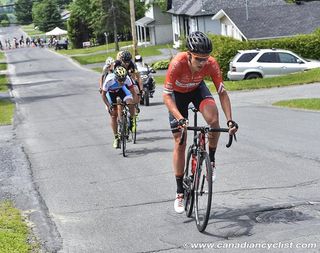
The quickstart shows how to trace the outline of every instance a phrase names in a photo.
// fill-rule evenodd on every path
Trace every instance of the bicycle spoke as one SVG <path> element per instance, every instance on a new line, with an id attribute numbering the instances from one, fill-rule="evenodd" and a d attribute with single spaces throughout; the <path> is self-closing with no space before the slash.
<path id="1" fill-rule="evenodd" d="M 207 153 L 204 153 L 200 164 L 199 173 L 197 177 L 195 192 L 195 210 L 197 227 L 200 232 L 204 231 L 207 225 L 210 214 L 212 194 L 212 170 L 209 157 Z"/>

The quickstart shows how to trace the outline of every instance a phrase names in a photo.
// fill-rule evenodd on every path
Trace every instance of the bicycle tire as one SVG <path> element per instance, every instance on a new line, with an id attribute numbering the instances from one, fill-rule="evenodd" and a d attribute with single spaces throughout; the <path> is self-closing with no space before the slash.
<path id="1" fill-rule="evenodd" d="M 212 199 L 212 169 L 209 156 L 206 152 L 201 154 L 200 160 L 200 164 L 198 164 L 198 168 L 196 177 L 195 188 L 195 208 L 196 224 L 199 231 L 202 232 L 206 229 L 210 215 Z M 205 166 L 203 166 L 203 161 Z"/>
<path id="2" fill-rule="evenodd" d="M 133 119 L 134 122 L 133 123 L 135 126 L 134 132 L 133 130 L 132 133 L 133 144 L 136 144 L 136 140 L 137 128 L 137 120 L 136 122 L 137 114 Z"/>
<path id="3" fill-rule="evenodd" d="M 191 172 L 192 164 L 192 158 L 193 146 L 190 146 L 187 153 L 186 165 L 185 168 L 183 180 L 184 192 L 184 202 L 186 215 L 187 217 L 191 217 L 193 211 L 194 201 L 194 194 L 193 183 L 190 176 L 192 175 L 192 170 Z"/>
<path id="4" fill-rule="evenodd" d="M 127 120 L 125 115 L 123 115 L 122 118 L 122 122 L 121 137 L 122 147 L 122 151 L 123 157 L 126 157 L 126 149 L 127 133 Z"/>

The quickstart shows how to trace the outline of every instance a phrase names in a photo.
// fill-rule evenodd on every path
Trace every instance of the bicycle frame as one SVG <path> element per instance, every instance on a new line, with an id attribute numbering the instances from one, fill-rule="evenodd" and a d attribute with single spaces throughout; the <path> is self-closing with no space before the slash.
<path id="1" fill-rule="evenodd" d="M 197 109 L 193 108 L 189 108 L 194 112 L 194 126 L 187 126 L 182 129 L 181 138 L 179 144 L 182 145 L 185 138 L 186 130 L 190 130 L 193 131 L 193 142 L 189 147 L 184 174 L 183 185 L 185 192 L 185 209 L 187 217 L 191 217 L 191 216 L 194 207 L 195 213 L 197 227 L 200 232 L 204 231 L 208 222 L 210 213 L 212 192 L 212 175 L 213 173 L 209 156 L 206 150 L 206 135 L 211 132 L 229 132 L 229 128 L 212 128 L 207 126 L 203 127 L 198 127 L 197 116 Z M 202 210 L 199 204 L 199 199 L 206 198 L 207 195 L 207 201 L 205 207 L 206 212 L 204 216 L 200 214 Z M 226 147 L 230 147 L 233 139 L 233 135 L 229 135 L 229 141 Z"/>

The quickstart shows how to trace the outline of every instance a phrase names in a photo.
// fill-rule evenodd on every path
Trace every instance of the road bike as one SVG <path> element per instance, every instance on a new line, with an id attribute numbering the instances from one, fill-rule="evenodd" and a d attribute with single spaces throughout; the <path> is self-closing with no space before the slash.
<path id="1" fill-rule="evenodd" d="M 210 215 L 212 199 L 213 185 L 212 185 L 215 178 L 215 172 L 212 167 L 209 156 L 206 150 L 206 144 L 207 134 L 211 132 L 229 132 L 229 128 L 213 128 L 206 126 L 201 127 L 197 126 L 197 109 L 193 107 L 189 107 L 194 113 L 194 126 L 188 126 L 182 129 L 180 144 L 181 146 L 183 143 L 185 138 L 186 130 L 194 131 L 193 138 L 193 142 L 188 149 L 186 163 L 183 180 L 185 211 L 187 217 L 191 217 L 194 208 L 195 213 L 195 219 L 197 228 L 201 233 L 206 229 Z M 234 137 L 236 141 L 235 135 L 229 135 L 229 141 L 226 147 L 230 148 Z"/>
<path id="2" fill-rule="evenodd" d="M 136 144 L 136 127 L 137 129 L 136 122 L 136 117 L 137 116 L 133 117 L 133 122 L 131 123 L 135 125 L 135 127 L 132 132 L 129 128 L 130 125 L 129 108 L 130 105 L 137 105 L 135 104 L 129 104 L 117 98 L 117 103 L 114 103 L 111 105 L 116 106 L 120 106 L 122 110 L 118 110 L 118 113 L 120 112 L 120 115 L 118 114 L 118 135 L 120 139 L 120 144 L 122 151 L 123 157 L 126 157 L 127 148 L 127 143 L 129 140 L 130 134 L 134 144 L 135 142 Z"/>

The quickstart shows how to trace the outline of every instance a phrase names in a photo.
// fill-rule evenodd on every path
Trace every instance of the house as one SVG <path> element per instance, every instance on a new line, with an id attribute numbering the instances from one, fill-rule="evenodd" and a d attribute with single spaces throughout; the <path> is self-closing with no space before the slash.
<path id="1" fill-rule="evenodd" d="M 187 36 L 191 32 L 198 30 L 207 33 L 221 34 L 221 26 L 220 21 L 211 18 L 222 9 L 226 9 L 227 8 L 232 9 L 234 8 L 245 7 L 248 1 L 251 7 L 258 6 L 271 6 L 288 5 L 284 0 L 218 0 L 172 0 L 172 6 L 168 11 L 172 16 L 172 23 L 173 39 L 174 47 L 179 47 L 181 42 L 180 39 Z"/>
<path id="2" fill-rule="evenodd" d="M 151 5 L 146 12 L 144 17 L 140 19 L 135 22 L 137 34 L 138 45 L 147 44 L 156 45 L 161 44 L 172 43 L 172 37 L 171 18 L 169 13 L 167 13 L 160 8 L 158 4 L 154 3 L 154 0 L 145 0 L 145 4 Z"/>
<path id="3" fill-rule="evenodd" d="M 238 8 L 232 9 L 228 8 L 220 10 L 212 19 L 218 21 L 220 24 L 221 30 L 220 34 L 232 37 L 239 40 L 246 40 L 269 39 L 294 36 L 298 34 L 308 34 L 313 32 L 318 28 L 320 28 L 320 1 L 313 1 L 311 2 L 305 2 L 298 4 L 289 4 L 277 6 L 260 6 L 254 7 L 248 6 L 248 8 Z"/>

